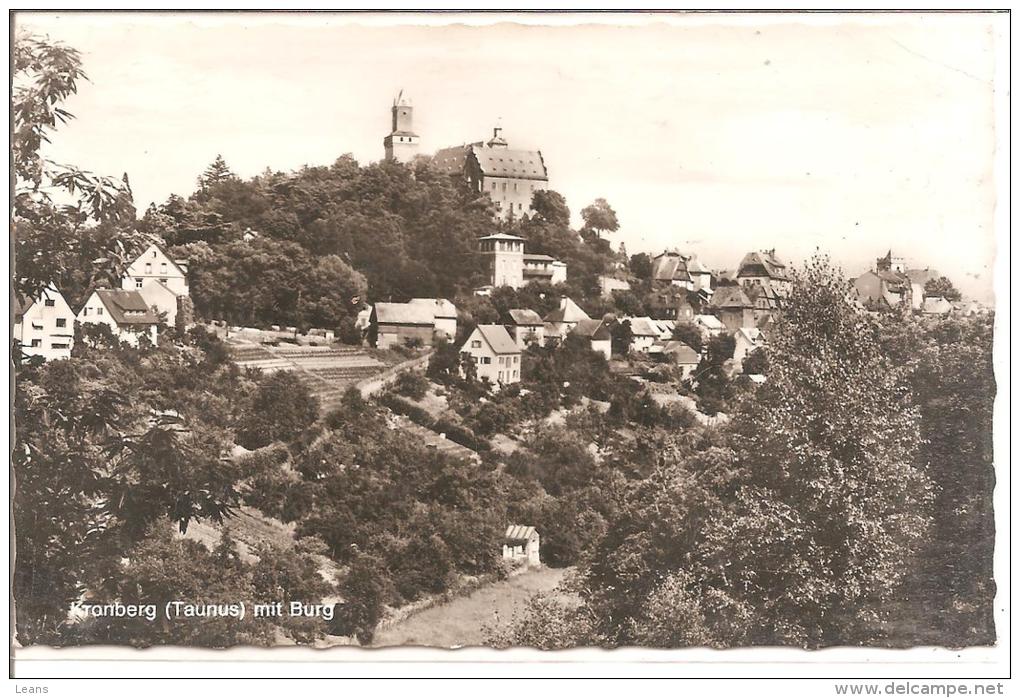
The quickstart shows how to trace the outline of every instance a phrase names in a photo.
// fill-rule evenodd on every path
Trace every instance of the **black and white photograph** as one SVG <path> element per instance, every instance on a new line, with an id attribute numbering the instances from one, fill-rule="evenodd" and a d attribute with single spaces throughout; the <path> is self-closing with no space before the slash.
<path id="1" fill-rule="evenodd" d="M 31 657 L 148 656 L 170 648 L 230 652 L 306 648 L 322 661 L 381 660 L 408 648 L 431 648 L 425 657 L 526 656 L 538 663 L 597 648 L 604 660 L 641 648 L 680 665 L 695 652 L 722 678 L 731 659 L 782 650 L 788 678 L 845 647 L 896 663 L 922 648 L 971 677 L 994 668 L 968 659 L 1008 648 L 1009 464 L 1008 345 L 1009 12 L 833 12 L 453 13 L 11 11 L 10 20 L 11 677 L 42 670 Z M 834 668 L 826 677 L 881 669 L 863 662 Z M 163 664 L 160 676 L 189 673 Z"/>

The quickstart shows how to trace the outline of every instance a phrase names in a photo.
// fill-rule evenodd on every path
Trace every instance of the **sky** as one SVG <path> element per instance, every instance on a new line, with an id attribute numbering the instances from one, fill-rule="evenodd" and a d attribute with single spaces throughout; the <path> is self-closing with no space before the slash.
<path id="1" fill-rule="evenodd" d="M 796 265 L 820 249 L 851 275 L 862 273 L 890 248 L 914 267 L 932 267 L 947 275 L 968 296 L 990 302 L 995 244 L 995 89 L 1004 68 L 995 64 L 1008 16 L 983 14 L 785 15 L 451 15 L 18 13 L 16 24 L 79 49 L 89 78 L 66 105 L 77 118 L 55 135 L 46 155 L 105 175 L 129 174 L 137 209 L 194 191 L 196 178 L 219 153 L 239 176 L 331 163 L 346 152 L 364 164 L 382 159 L 392 100 L 401 88 L 411 98 L 422 152 L 488 138 L 497 122 L 512 147 L 541 149 L 552 187 L 564 195 L 575 216 L 597 197 L 605 197 L 617 212 L 622 228 L 609 238 L 633 254 L 672 247 L 695 253 L 713 269 L 733 269 L 746 251 L 774 248 L 781 258 Z"/>

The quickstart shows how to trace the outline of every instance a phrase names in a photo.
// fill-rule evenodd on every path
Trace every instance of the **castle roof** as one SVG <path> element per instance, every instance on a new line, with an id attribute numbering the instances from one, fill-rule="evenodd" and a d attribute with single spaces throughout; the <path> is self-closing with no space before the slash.
<path id="1" fill-rule="evenodd" d="M 463 172 L 469 157 L 475 161 L 483 176 L 541 180 L 546 181 L 549 177 L 540 151 L 535 151 L 502 147 L 487 147 L 483 142 L 474 143 L 440 149 L 433 156 L 432 165 L 441 171 L 451 174 L 458 174 Z"/>

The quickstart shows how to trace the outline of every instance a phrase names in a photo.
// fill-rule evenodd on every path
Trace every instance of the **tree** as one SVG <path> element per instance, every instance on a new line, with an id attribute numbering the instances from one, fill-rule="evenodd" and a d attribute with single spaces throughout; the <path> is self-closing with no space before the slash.
<path id="1" fill-rule="evenodd" d="M 215 160 L 210 164 L 199 178 L 198 183 L 200 189 L 206 190 L 213 186 L 225 183 L 229 181 L 237 179 L 236 175 L 232 172 L 221 155 L 217 154 Z"/>
<path id="2" fill-rule="evenodd" d="M 672 339 L 683 342 L 694 350 L 700 354 L 704 346 L 704 339 L 701 331 L 695 324 L 688 322 L 678 322 L 673 328 Z"/>
<path id="3" fill-rule="evenodd" d="M 612 353 L 617 355 L 624 356 L 628 355 L 633 338 L 633 333 L 629 319 L 624 321 L 615 323 L 611 328 L 611 337 Z"/>
<path id="4" fill-rule="evenodd" d="M 352 562 L 339 587 L 340 594 L 344 600 L 338 607 L 334 620 L 334 633 L 355 636 L 362 645 L 370 644 L 374 637 L 376 627 L 382 616 L 383 604 L 386 594 L 385 576 L 378 560 L 366 554 L 359 554 Z"/>
<path id="5" fill-rule="evenodd" d="M 615 232 L 620 228 L 616 213 L 604 198 L 598 198 L 590 205 L 581 210 L 585 230 L 594 232 L 596 237 L 601 237 L 603 233 Z"/>
<path id="6" fill-rule="evenodd" d="M 532 197 L 531 208 L 535 213 L 535 217 L 541 221 L 557 227 L 565 228 L 570 225 L 570 210 L 564 197 L 558 192 L 551 190 L 537 190 Z"/>
<path id="7" fill-rule="evenodd" d="M 262 379 L 249 407 L 238 437 L 240 443 L 250 449 L 260 448 L 276 441 L 287 443 L 294 441 L 317 420 L 319 405 L 307 386 L 293 371 L 277 371 Z"/>
<path id="8" fill-rule="evenodd" d="M 930 279 L 925 283 L 924 290 L 924 295 L 940 296 L 950 301 L 957 301 L 961 299 L 961 294 L 947 277 L 941 276 L 937 278 Z"/>
<path id="9" fill-rule="evenodd" d="M 638 253 L 630 257 L 629 264 L 629 269 L 634 276 L 640 279 L 647 279 L 651 278 L 652 270 L 652 261 L 649 255 L 645 253 Z"/>
<path id="10" fill-rule="evenodd" d="M 847 283 L 825 258 L 815 257 L 799 275 L 771 340 L 769 379 L 759 390 L 755 402 L 744 402 L 735 419 L 734 431 L 737 459 L 748 475 L 737 491 L 735 505 L 710 525 L 706 535 L 716 565 L 725 565 L 726 588 L 754 608 L 756 640 L 814 646 L 867 642 L 880 633 L 879 625 L 928 529 L 932 482 L 913 463 L 919 443 L 918 418 L 900 385 L 900 372 L 883 357 L 873 325 L 849 303 Z"/>
<path id="11" fill-rule="evenodd" d="M 125 174 L 123 180 L 97 175 L 72 165 L 58 164 L 42 156 L 40 150 L 56 129 L 73 119 L 73 115 L 61 106 L 77 89 L 79 81 L 87 79 L 81 65 L 80 55 L 75 49 L 19 30 L 13 43 L 12 64 L 12 165 L 14 188 L 12 219 L 14 230 L 16 272 L 14 284 L 17 292 L 33 298 L 49 283 L 58 281 L 84 257 L 89 278 L 119 278 L 128 261 L 127 257 L 138 236 L 129 228 L 135 217 Z M 107 223 L 116 227 L 116 233 L 99 245 L 81 232 L 94 223 Z M 70 197 L 70 203 L 58 204 L 54 196 Z"/>

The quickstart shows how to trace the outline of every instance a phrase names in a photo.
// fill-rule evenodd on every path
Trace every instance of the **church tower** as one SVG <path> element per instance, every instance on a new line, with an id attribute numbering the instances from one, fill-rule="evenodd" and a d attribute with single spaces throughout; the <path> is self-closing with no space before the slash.
<path id="1" fill-rule="evenodd" d="M 413 107 L 410 101 L 401 91 L 394 100 L 391 110 L 391 133 L 384 138 L 385 160 L 406 163 L 410 162 L 418 152 L 419 136 L 413 131 Z"/>

